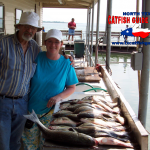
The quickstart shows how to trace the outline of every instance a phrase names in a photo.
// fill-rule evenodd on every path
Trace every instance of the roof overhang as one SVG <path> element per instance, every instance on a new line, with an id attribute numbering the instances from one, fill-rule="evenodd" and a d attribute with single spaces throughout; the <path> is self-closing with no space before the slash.
<path id="1" fill-rule="evenodd" d="M 97 3 L 97 0 L 35 0 L 35 2 L 41 2 L 44 9 L 45 8 L 75 8 L 88 9 L 90 6 L 91 8 L 94 1 L 94 4 Z"/>

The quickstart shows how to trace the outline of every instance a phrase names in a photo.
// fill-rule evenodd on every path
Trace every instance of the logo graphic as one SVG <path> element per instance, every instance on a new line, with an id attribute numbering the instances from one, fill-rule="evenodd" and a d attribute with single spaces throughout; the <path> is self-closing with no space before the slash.
<path id="1" fill-rule="evenodd" d="M 145 38 L 149 36 L 150 30 L 147 29 L 149 28 L 142 29 L 144 28 L 139 28 L 140 25 L 138 24 L 136 24 L 132 27 L 134 28 L 129 28 L 122 31 L 121 34 L 122 35 L 125 37 L 126 36 L 133 36 L 138 37 Z"/>

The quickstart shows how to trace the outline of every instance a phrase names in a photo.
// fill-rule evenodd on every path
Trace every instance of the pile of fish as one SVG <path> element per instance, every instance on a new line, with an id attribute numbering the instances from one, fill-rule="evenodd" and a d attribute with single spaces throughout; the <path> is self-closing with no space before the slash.
<path id="1" fill-rule="evenodd" d="M 125 125 L 126 122 L 124 117 L 121 115 L 121 111 L 118 105 L 118 102 L 112 102 L 106 101 L 108 100 L 101 96 L 93 95 L 95 96 L 87 96 L 81 99 L 75 99 L 67 101 L 60 103 L 60 110 L 57 112 L 53 114 L 54 119 L 50 122 L 50 127 L 48 128 L 52 131 L 57 131 L 58 133 L 65 132 L 65 134 L 69 134 L 72 133 L 76 134 L 76 138 L 74 137 L 69 136 L 69 140 L 73 140 L 72 143 L 77 141 L 75 140 L 79 139 L 80 143 L 75 143 L 75 145 L 89 146 L 100 145 L 113 145 L 131 148 L 133 148 L 133 146 L 131 142 L 130 132 L 128 132 L 128 128 Z M 82 134 L 82 138 L 78 138 L 78 137 L 81 133 Z M 62 140 L 66 138 L 62 136 Z M 88 139 L 88 143 L 86 140 L 84 139 Z M 60 135 L 59 133 L 58 136 Z"/>
<path id="2" fill-rule="evenodd" d="M 45 127 L 40 121 L 34 111 L 34 109 L 30 115 L 23 115 L 27 118 L 38 124 L 39 129 L 42 131 L 44 139 L 48 139 L 52 142 L 69 146 L 69 145 L 73 146 L 77 146 L 92 147 L 100 145 L 112 145 L 125 147 L 129 148 L 133 148 L 131 141 L 130 132 L 128 132 L 128 127 L 125 126 L 126 122 L 124 118 L 121 114 L 121 112 L 117 102 L 111 102 L 107 101 L 104 97 L 95 95 L 93 96 L 87 96 L 81 99 L 75 99 L 67 101 L 60 103 L 60 110 L 53 114 L 53 119 L 50 123 L 49 128 Z"/>

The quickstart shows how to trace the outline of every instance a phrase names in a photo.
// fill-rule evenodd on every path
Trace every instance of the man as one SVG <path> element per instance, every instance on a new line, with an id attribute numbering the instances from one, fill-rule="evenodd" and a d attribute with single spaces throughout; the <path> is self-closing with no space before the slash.
<path id="1" fill-rule="evenodd" d="M 72 36 L 72 42 L 74 38 L 74 34 L 76 27 L 76 23 L 74 22 L 74 18 L 72 18 L 71 22 L 68 23 L 69 33 L 68 42 L 70 40 L 70 36 Z"/>
<path id="2" fill-rule="evenodd" d="M 19 29 L 15 34 L 1 37 L 0 40 L 0 150 L 19 150 L 20 146 L 20 141 L 26 120 L 23 115 L 27 114 L 28 100 L 29 87 L 30 83 L 30 79 L 32 78 L 36 68 L 36 64 L 34 61 L 41 49 L 38 45 L 32 38 L 34 37 L 35 33 L 42 30 L 38 25 L 39 16 L 33 12 L 24 12 L 21 16 L 20 22 L 14 26 Z"/>

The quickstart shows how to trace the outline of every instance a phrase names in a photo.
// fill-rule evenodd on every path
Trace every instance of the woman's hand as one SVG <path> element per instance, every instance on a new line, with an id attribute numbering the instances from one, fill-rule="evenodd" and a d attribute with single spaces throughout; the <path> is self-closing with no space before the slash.
<path id="1" fill-rule="evenodd" d="M 58 102 L 62 100 L 62 98 L 58 95 L 55 96 L 50 98 L 47 104 L 48 109 L 49 108 L 56 104 Z"/>

